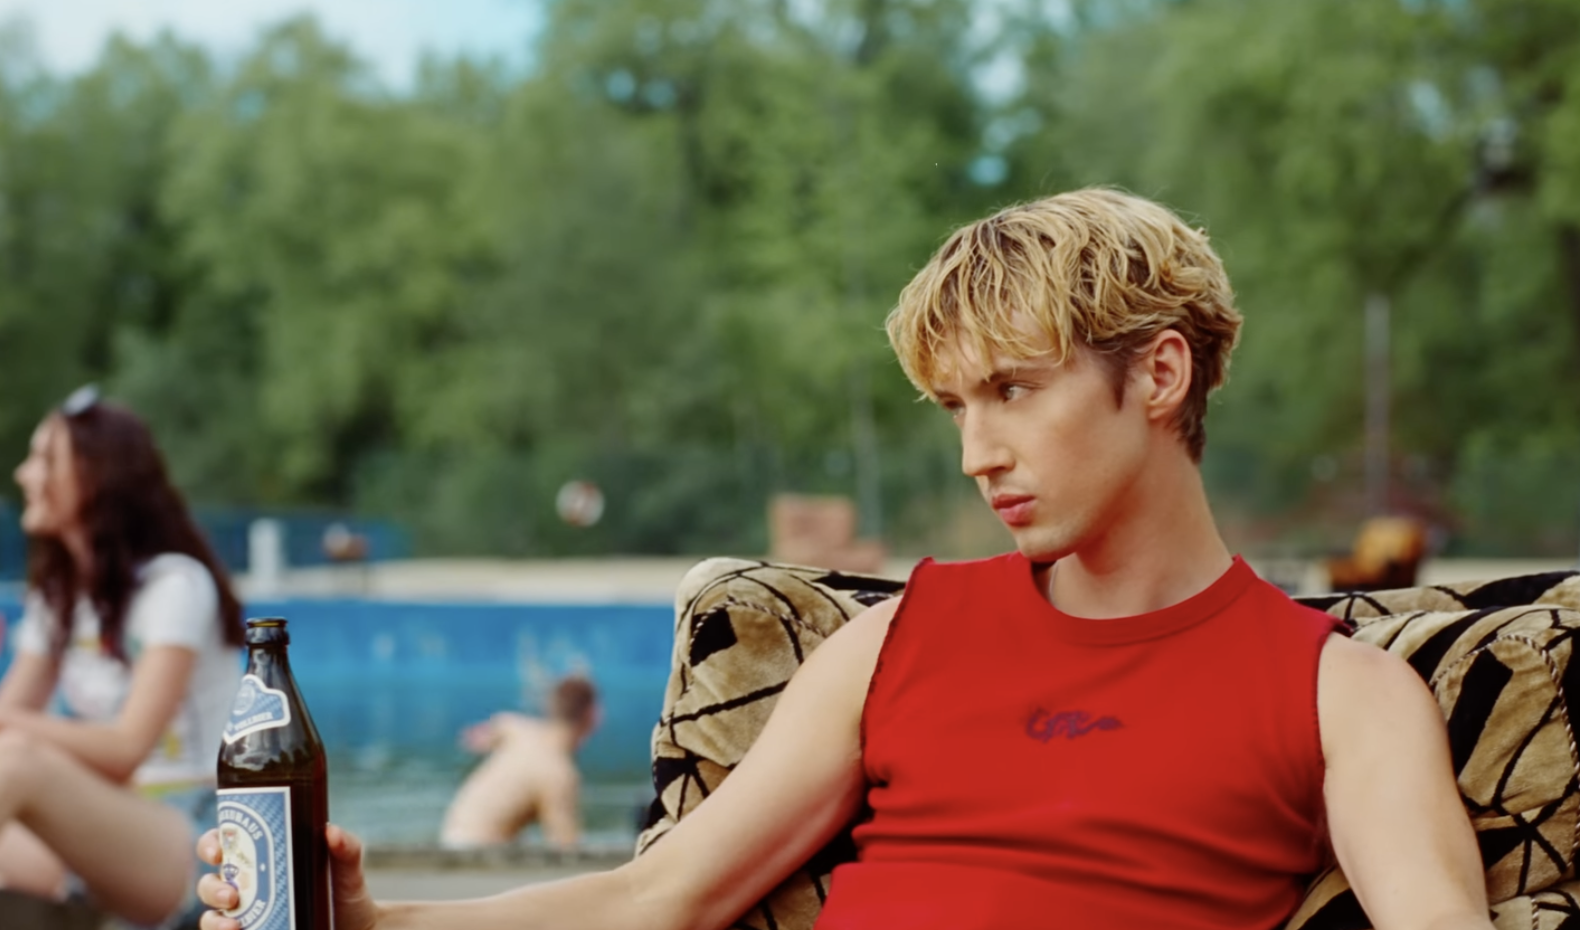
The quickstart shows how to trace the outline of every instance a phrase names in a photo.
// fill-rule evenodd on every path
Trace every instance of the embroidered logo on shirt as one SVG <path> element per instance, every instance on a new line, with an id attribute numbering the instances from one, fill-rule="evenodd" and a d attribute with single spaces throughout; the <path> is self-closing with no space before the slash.
<path id="1" fill-rule="evenodd" d="M 1122 727 L 1121 721 L 1111 716 L 1094 717 L 1085 711 L 1063 711 L 1052 714 L 1039 706 L 1027 721 L 1026 735 L 1041 742 L 1046 743 L 1060 736 L 1073 740 L 1097 730 L 1114 730 Z"/>

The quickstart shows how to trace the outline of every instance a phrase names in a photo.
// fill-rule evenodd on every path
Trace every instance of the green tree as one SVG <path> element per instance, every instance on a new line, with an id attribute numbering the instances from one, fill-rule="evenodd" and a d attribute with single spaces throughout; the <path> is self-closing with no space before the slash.
<path id="1" fill-rule="evenodd" d="M 45 410 L 81 382 L 115 374 L 117 343 L 124 332 L 157 332 L 169 324 L 186 283 L 175 259 L 176 234 L 158 204 L 169 166 L 164 143 L 169 125 L 210 87 L 211 73 L 203 54 L 167 35 L 141 46 L 118 37 L 110 39 L 94 68 L 68 81 L 45 74 L 33 59 L 26 33 L 14 28 L 0 36 L 6 66 L 0 69 L 0 345 L 5 347 L 6 406 L 0 412 L 0 451 L 18 461 L 32 427 Z"/>
<path id="2" fill-rule="evenodd" d="M 368 451 L 398 445 L 431 414 L 430 390 L 446 347 L 464 338 L 464 310 L 476 279 L 491 275 L 494 261 L 482 191 L 472 182 L 488 157 L 478 126 L 385 95 L 349 51 L 327 40 L 310 20 L 296 20 L 269 31 L 214 100 L 185 114 L 170 143 L 182 156 L 165 189 L 164 205 L 182 231 L 182 254 L 194 282 L 181 309 L 182 338 L 138 344 L 127 362 L 149 398 L 185 406 L 203 395 L 180 381 L 180 371 L 203 364 L 224 403 L 187 410 L 193 434 L 206 433 L 198 482 L 226 494 L 269 501 L 347 504 L 356 463 Z"/>
<path id="3" fill-rule="evenodd" d="M 1369 294 L 1386 296 L 1393 304 L 1394 431 L 1397 477 L 1425 506 L 1455 482 L 1465 451 L 1500 444 L 1516 457 L 1528 437 L 1544 457 L 1576 433 L 1576 337 L 1564 225 L 1564 176 L 1571 161 L 1550 143 L 1577 108 L 1569 86 L 1580 27 L 1573 5 L 1534 0 L 1497 0 L 1468 4 L 1375 4 L 1330 0 L 1293 5 L 1255 0 L 1208 0 L 1190 3 L 1078 6 L 1075 21 L 1041 22 L 1036 41 L 1052 52 L 1016 106 L 1025 131 L 1013 149 L 1019 171 L 1057 160 L 1085 182 L 1118 183 L 1168 201 L 1205 221 L 1226 259 L 1249 320 L 1230 388 L 1213 420 L 1208 468 L 1251 510 L 1350 525 L 1360 498 L 1335 492 L 1356 482 L 1362 433 L 1362 308 Z M 1314 487 L 1309 463 L 1323 455 L 1339 464 L 1338 488 Z M 1493 527 L 1467 523 L 1462 536 L 1487 538 Z M 1546 483 L 1528 494 L 1574 493 Z M 1572 526 L 1572 513 L 1549 510 L 1549 518 Z"/>

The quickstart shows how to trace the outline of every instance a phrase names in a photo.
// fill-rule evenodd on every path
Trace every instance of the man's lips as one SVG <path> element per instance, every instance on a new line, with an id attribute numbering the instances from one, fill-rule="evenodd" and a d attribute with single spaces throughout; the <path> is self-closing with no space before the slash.
<path id="1" fill-rule="evenodd" d="M 990 501 L 991 506 L 1003 522 L 1012 527 L 1025 525 L 1031 522 L 1036 499 L 1028 495 L 1006 494 L 995 494 Z"/>

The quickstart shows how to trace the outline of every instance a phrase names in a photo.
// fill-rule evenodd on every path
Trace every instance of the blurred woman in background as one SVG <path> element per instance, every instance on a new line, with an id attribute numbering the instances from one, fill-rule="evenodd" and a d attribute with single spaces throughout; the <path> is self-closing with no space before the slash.
<path id="1" fill-rule="evenodd" d="M 164 462 L 145 423 L 127 409 L 100 400 L 95 387 L 79 390 L 36 428 L 27 458 L 14 472 L 24 498 L 22 526 L 32 542 L 24 614 L 13 634 L 11 663 L 0 683 L 0 886 L 55 898 L 77 893 L 124 920 L 149 927 L 170 924 L 183 916 L 194 879 L 193 836 L 214 823 L 215 754 L 239 678 L 240 606 L 223 571 L 167 476 Z M 52 696 L 61 714 L 50 713 Z"/>

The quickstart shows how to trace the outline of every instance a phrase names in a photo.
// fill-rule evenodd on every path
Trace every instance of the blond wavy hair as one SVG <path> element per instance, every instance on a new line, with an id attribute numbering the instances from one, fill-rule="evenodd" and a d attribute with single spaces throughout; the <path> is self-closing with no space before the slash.
<path id="1" fill-rule="evenodd" d="M 1242 320 L 1224 269 L 1203 231 L 1189 227 L 1165 206 L 1112 189 L 1091 187 L 1015 206 L 956 230 L 903 291 L 885 326 L 906 376 L 929 397 L 940 377 L 948 375 L 964 347 L 983 360 L 1000 353 L 1020 360 L 1050 355 L 1062 364 L 1077 347 L 1092 350 L 1107 367 L 1120 400 L 1129 368 L 1155 335 L 1172 328 L 1186 338 L 1192 353 L 1192 381 L 1174 423 L 1192 458 L 1199 461 L 1204 445 L 1207 395 L 1223 383 Z"/>

